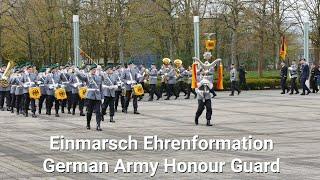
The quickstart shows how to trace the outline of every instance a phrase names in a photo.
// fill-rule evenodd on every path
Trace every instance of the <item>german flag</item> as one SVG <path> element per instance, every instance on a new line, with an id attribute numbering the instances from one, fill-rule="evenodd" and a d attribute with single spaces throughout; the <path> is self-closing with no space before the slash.
<path id="1" fill-rule="evenodd" d="M 192 81 L 191 88 L 193 89 L 197 88 L 197 65 L 198 64 L 194 63 L 192 65 Z"/>
<path id="2" fill-rule="evenodd" d="M 287 53 L 287 44 L 285 36 L 282 36 L 281 41 L 280 57 L 283 61 L 285 60 Z"/>

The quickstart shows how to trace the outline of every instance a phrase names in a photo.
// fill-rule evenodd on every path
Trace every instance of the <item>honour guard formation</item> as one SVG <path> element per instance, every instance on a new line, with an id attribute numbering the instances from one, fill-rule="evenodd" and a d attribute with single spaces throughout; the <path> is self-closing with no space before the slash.
<path id="1" fill-rule="evenodd" d="M 153 101 L 161 99 L 169 100 L 174 96 L 177 100 L 181 95 L 185 95 L 184 99 L 190 99 L 191 93 L 198 102 L 198 108 L 195 114 L 195 124 L 199 125 L 199 117 L 206 108 L 206 126 L 212 126 L 212 103 L 211 99 L 216 96 L 213 83 L 215 66 L 219 65 L 219 77 L 221 80 L 222 74 L 222 69 L 221 58 L 211 62 L 212 57 L 210 52 L 204 52 L 204 63 L 197 58 L 193 58 L 194 62 L 192 66 L 184 67 L 182 60 L 178 59 L 172 61 L 168 58 L 163 58 L 161 67 L 159 68 L 154 64 L 149 67 L 139 66 L 131 62 L 124 65 L 110 66 L 105 67 L 95 64 L 86 64 L 79 67 L 70 64 L 62 65 L 56 64 L 39 68 L 29 63 L 18 65 L 11 61 L 6 65 L 2 66 L 0 70 L 0 109 L 3 111 L 9 111 L 14 115 L 36 118 L 45 111 L 45 115 L 58 117 L 64 113 L 75 115 L 77 111 L 80 117 L 86 117 L 86 128 L 91 130 L 91 120 L 94 113 L 96 120 L 96 130 L 101 131 L 101 121 L 105 120 L 105 116 L 109 115 L 109 121 L 115 124 L 115 114 L 121 106 L 121 113 L 128 113 L 130 110 L 130 102 L 132 99 L 133 114 L 140 114 L 138 110 L 138 102 L 142 100 L 146 92 L 149 94 L 148 101 Z M 308 64 L 302 58 L 300 69 L 294 60 L 288 69 L 285 63 L 281 63 L 282 68 L 280 73 L 282 94 L 289 92 L 298 94 L 297 79 L 300 77 L 301 86 L 303 90 L 301 95 L 308 95 L 312 91 L 305 85 L 311 73 L 310 85 L 312 83 L 313 93 L 319 92 L 320 76 L 320 67 L 313 66 L 310 74 Z M 230 68 L 230 76 L 231 92 L 230 96 L 234 96 L 234 91 L 241 92 L 238 83 L 238 71 L 233 63 Z M 291 89 L 286 85 L 287 75 L 290 79 Z M 242 83 L 244 78 L 241 74 L 240 80 Z M 301 71 L 300 76 L 297 75 L 299 70 Z"/>

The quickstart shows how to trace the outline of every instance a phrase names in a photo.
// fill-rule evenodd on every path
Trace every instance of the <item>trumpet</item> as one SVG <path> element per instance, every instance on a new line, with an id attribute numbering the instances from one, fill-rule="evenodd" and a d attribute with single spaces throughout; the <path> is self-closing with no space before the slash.
<path id="1" fill-rule="evenodd" d="M 0 86 L 4 88 L 8 87 L 9 86 L 9 82 L 8 80 L 11 74 L 12 74 L 12 70 L 15 65 L 15 62 L 11 61 L 9 61 L 5 70 L 0 80 Z"/>

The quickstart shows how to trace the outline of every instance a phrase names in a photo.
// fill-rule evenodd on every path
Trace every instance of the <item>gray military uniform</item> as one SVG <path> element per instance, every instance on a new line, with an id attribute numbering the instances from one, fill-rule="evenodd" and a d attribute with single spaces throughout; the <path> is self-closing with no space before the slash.
<path id="1" fill-rule="evenodd" d="M 116 75 L 114 74 L 110 75 L 106 74 L 103 79 L 103 88 L 102 86 L 103 96 L 106 97 L 115 97 L 115 92 L 117 88 L 117 82 Z"/>

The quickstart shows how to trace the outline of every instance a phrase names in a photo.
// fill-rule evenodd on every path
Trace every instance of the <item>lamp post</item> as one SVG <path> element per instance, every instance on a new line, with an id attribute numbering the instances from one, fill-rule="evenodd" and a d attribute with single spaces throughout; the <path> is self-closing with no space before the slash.
<path id="1" fill-rule="evenodd" d="M 200 42 L 199 37 L 199 16 L 195 16 L 193 17 L 194 27 L 194 53 L 196 58 L 200 59 L 200 51 L 199 40 Z"/>
<path id="2" fill-rule="evenodd" d="M 80 45 L 79 28 L 79 15 L 73 15 L 73 40 L 74 56 L 74 65 L 76 66 L 80 66 L 80 49 L 79 51 Z"/>

